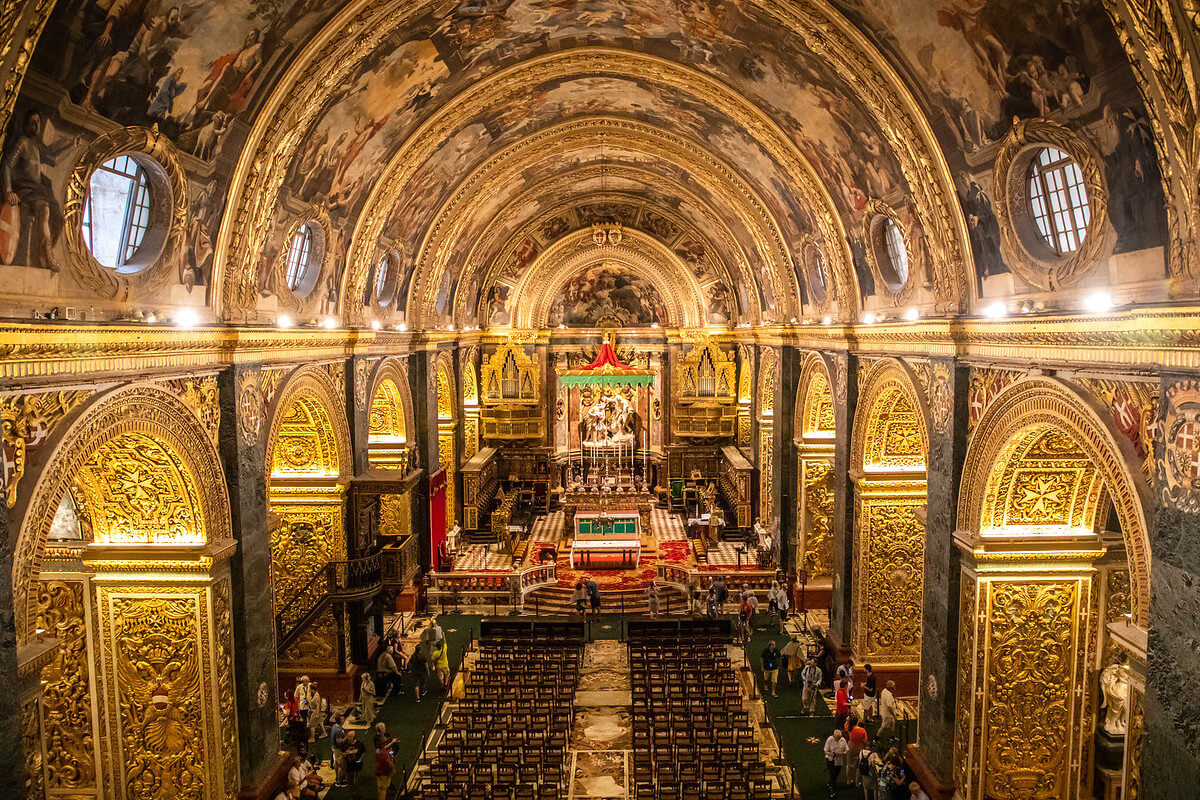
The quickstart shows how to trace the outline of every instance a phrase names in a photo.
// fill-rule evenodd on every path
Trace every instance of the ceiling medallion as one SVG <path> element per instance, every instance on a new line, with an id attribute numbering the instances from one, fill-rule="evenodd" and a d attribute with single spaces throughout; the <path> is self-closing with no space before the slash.
<path id="1" fill-rule="evenodd" d="M 595 245 L 600 246 L 610 245 L 611 246 L 616 246 L 621 244 L 623 240 L 623 230 L 621 222 L 615 222 L 611 223 L 593 223 L 591 227 L 592 233 L 592 239 Z"/>

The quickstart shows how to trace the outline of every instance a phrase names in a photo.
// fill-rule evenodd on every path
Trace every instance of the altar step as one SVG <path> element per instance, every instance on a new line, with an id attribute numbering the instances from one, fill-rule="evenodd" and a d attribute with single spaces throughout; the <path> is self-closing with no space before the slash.
<path id="1" fill-rule="evenodd" d="M 571 597 L 574 587 L 551 586 L 535 590 L 526 597 L 524 608 L 525 612 L 549 615 L 570 615 L 576 613 Z M 639 588 L 623 589 L 601 589 L 601 612 L 608 614 L 623 612 L 629 614 L 648 614 L 649 608 L 644 586 Z M 683 613 L 688 607 L 688 601 L 684 592 L 660 584 L 660 613 Z"/>

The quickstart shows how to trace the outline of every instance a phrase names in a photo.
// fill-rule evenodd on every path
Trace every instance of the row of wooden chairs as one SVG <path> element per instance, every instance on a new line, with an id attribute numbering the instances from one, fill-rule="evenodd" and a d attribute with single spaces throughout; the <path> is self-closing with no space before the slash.
<path id="1" fill-rule="evenodd" d="M 513 787 L 490 785 L 469 785 L 465 787 L 429 785 L 421 788 L 418 793 L 419 800 L 559 800 L 567 794 L 557 787 L 532 784 L 519 784 Z"/>
<path id="2" fill-rule="evenodd" d="M 670 785 L 662 785 L 651 782 L 639 782 L 635 784 L 634 800 L 771 800 L 771 782 L 767 780 L 750 782 L 737 780 L 732 781 L 705 782 L 693 781 Z"/>

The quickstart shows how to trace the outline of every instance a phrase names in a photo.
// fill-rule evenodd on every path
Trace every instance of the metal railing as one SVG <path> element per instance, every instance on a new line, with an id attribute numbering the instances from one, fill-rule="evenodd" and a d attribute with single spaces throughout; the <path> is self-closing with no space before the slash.
<path id="1" fill-rule="evenodd" d="M 282 649 L 292 642 L 302 629 L 313 620 L 330 600 L 346 601 L 365 598 L 375 594 L 381 587 L 382 560 L 379 553 L 357 559 L 328 562 L 312 575 L 300 589 L 281 606 L 276 616 L 277 649 Z"/>

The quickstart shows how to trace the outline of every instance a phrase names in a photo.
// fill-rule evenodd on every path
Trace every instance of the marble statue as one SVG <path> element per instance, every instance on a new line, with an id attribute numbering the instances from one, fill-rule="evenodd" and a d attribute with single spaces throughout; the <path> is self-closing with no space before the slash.
<path id="1" fill-rule="evenodd" d="M 1102 727 L 1104 732 L 1112 736 L 1124 736 L 1127 731 L 1127 721 L 1129 686 L 1128 667 L 1123 664 L 1112 664 L 1104 669 L 1099 676 L 1100 687 L 1103 694 L 1106 712 Z"/>

